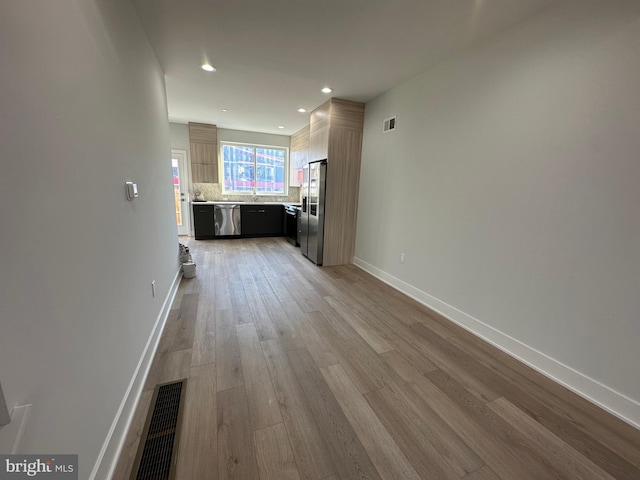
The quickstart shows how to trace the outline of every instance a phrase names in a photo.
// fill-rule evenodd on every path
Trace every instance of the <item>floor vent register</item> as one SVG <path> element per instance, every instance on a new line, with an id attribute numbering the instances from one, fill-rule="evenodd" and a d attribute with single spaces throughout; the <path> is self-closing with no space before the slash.
<path id="1" fill-rule="evenodd" d="M 176 472 L 177 456 L 184 398 L 186 390 L 186 379 L 179 381 L 156 386 L 150 406 L 150 410 L 147 417 L 134 463 L 130 480 L 174 480 Z"/>

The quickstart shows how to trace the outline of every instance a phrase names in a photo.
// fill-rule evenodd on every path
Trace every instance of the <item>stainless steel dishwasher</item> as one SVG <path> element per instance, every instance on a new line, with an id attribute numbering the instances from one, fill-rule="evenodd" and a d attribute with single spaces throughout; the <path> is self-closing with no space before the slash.
<path id="1" fill-rule="evenodd" d="M 241 214 L 240 205 L 234 204 L 214 204 L 214 234 L 216 237 L 229 236 L 237 236 L 241 235 Z"/>

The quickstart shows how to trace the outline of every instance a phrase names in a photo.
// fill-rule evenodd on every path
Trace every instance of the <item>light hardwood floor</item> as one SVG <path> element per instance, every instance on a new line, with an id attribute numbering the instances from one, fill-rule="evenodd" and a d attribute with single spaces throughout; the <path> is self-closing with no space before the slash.
<path id="1" fill-rule="evenodd" d="M 115 480 L 127 480 L 155 384 L 189 377 L 177 476 L 181 480 L 232 479 L 267 480 L 435 479 L 442 480 L 640 479 L 640 432 L 591 404 L 353 266 L 317 267 L 302 257 L 299 251 L 281 238 L 189 241 L 198 277 L 182 280 L 115 474 Z"/>

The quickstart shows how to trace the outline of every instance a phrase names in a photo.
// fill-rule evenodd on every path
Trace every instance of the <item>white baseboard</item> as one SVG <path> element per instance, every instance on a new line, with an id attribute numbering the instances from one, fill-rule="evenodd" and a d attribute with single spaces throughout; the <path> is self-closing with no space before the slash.
<path id="1" fill-rule="evenodd" d="M 99 454 L 89 480 L 102 480 L 112 478 L 121 451 L 125 442 L 127 432 L 130 425 L 148 373 L 172 304 L 178 289 L 179 284 L 182 277 L 181 270 L 178 270 L 164 302 L 129 385 Z"/>
<path id="2" fill-rule="evenodd" d="M 357 257 L 353 259 L 355 265 L 396 289 L 437 312 L 458 325 L 555 381 L 635 427 L 640 429 L 640 403 L 583 374 L 537 350 L 446 303 L 389 274 Z"/>

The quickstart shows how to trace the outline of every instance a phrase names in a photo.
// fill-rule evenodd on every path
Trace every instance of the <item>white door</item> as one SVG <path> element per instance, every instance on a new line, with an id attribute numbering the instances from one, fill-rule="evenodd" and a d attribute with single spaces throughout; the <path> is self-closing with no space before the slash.
<path id="1" fill-rule="evenodd" d="M 188 179 L 186 156 L 186 151 L 172 150 L 173 189 L 174 189 L 176 221 L 179 235 L 189 235 L 189 222 L 190 216 L 188 207 L 189 203 L 187 179 Z"/>

